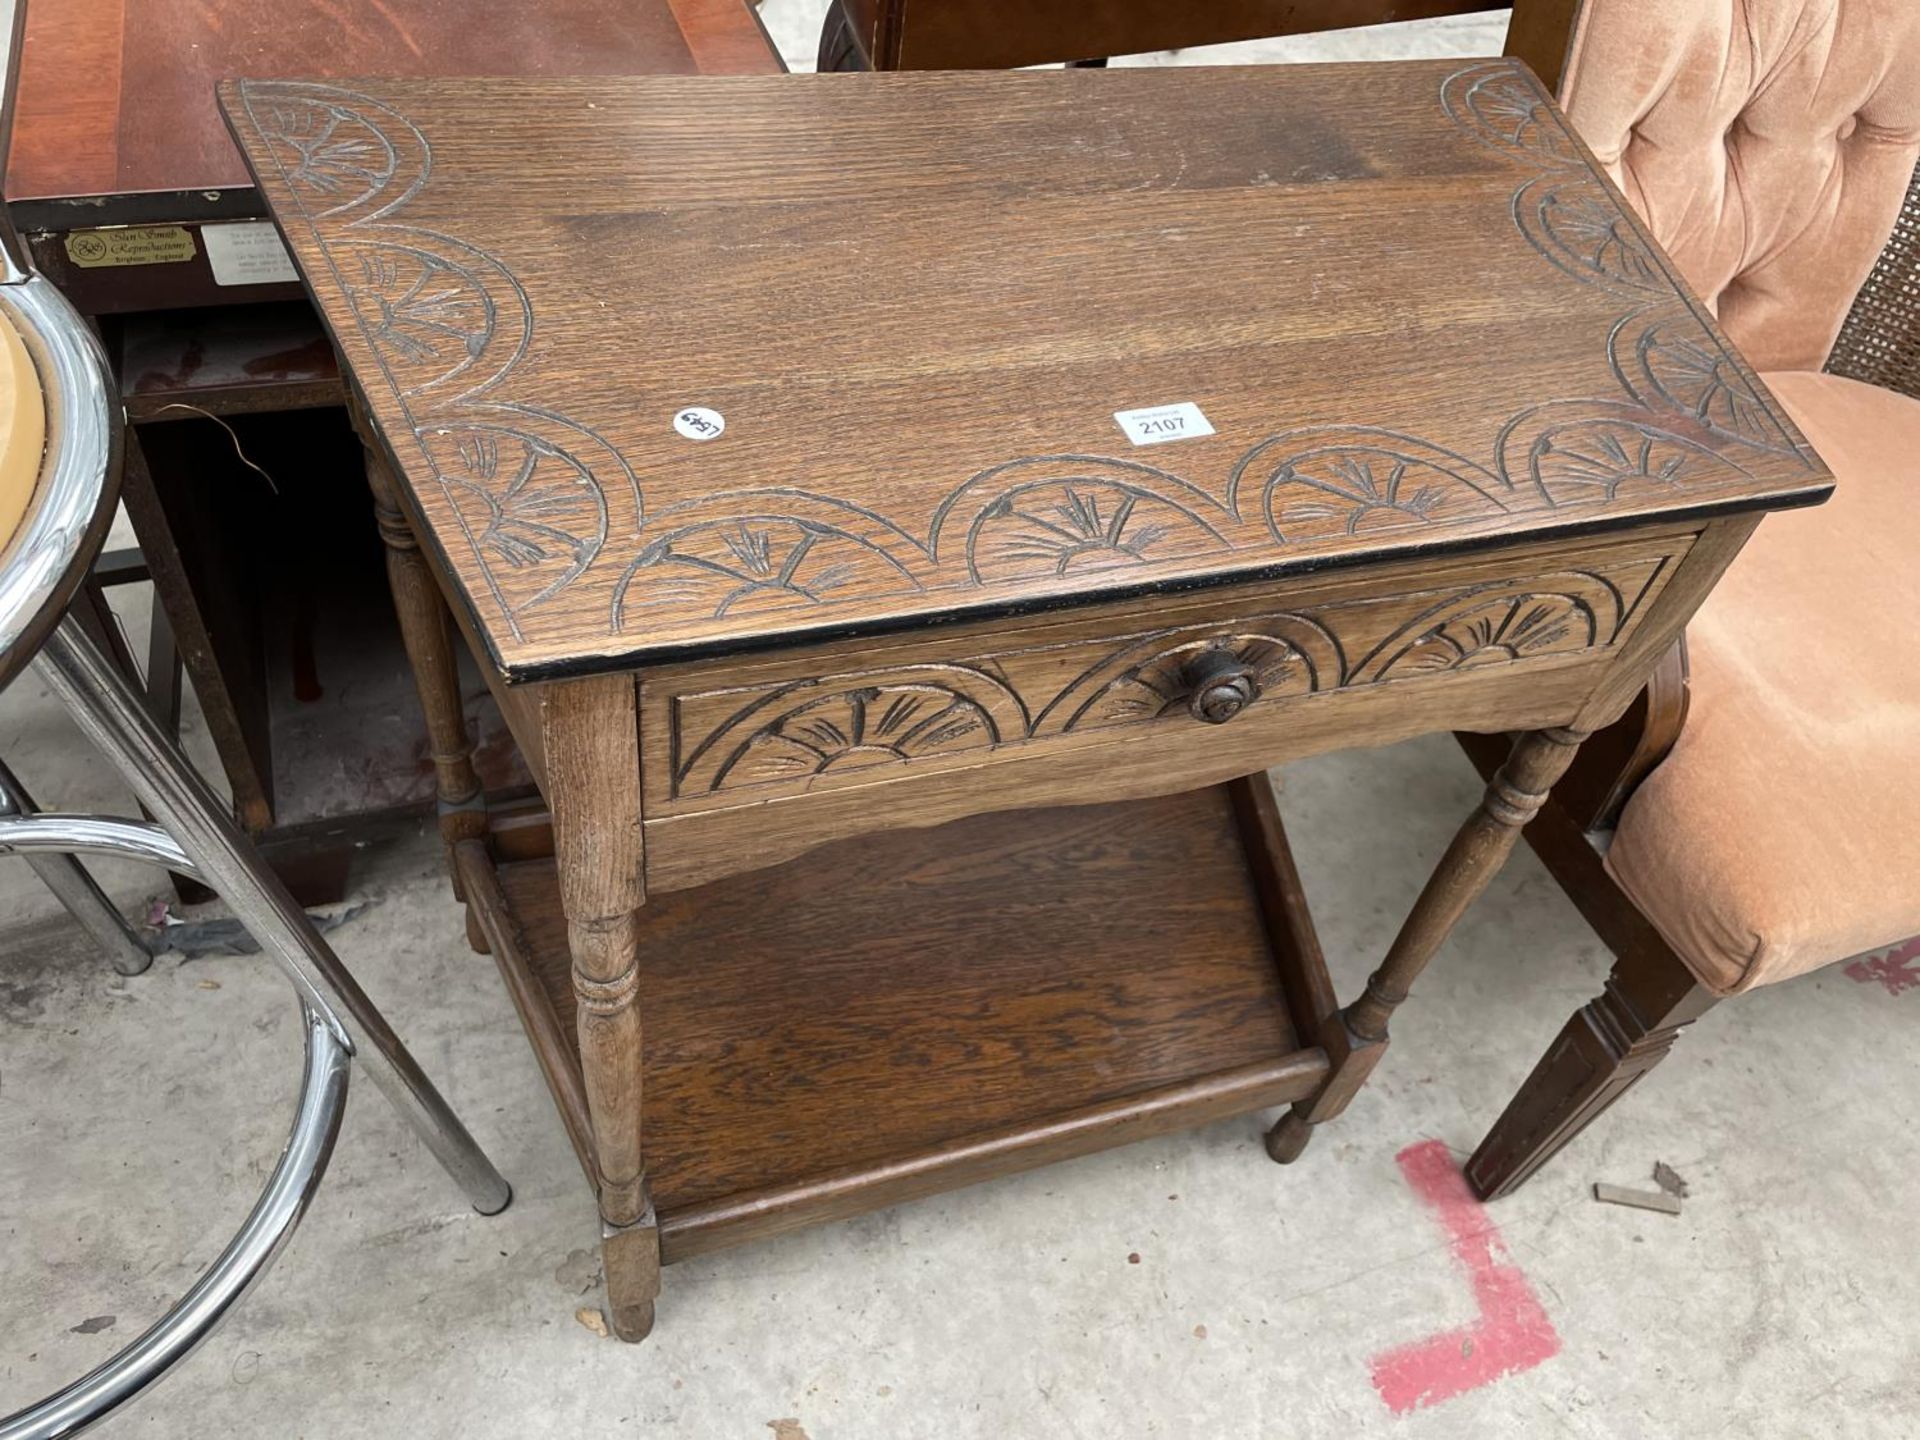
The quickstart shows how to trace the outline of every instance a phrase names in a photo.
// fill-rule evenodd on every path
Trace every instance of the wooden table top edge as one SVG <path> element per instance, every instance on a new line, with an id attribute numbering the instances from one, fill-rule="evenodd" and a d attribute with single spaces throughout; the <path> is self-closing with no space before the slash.
<path id="1" fill-rule="evenodd" d="M 1635 514 L 1588 518 L 1533 530 L 1520 540 L 1505 533 L 1460 536 L 1434 542 L 1404 554 L 1380 552 L 1299 558 L 1185 579 L 1104 585 L 1096 593 L 1071 593 L 956 606 L 939 612 L 917 612 L 843 624 L 796 625 L 776 633 L 699 642 L 646 644 L 602 652 L 572 646 L 562 658 L 507 661 L 458 586 L 453 595 L 473 619 L 491 665 L 508 686 L 532 685 L 748 655 L 769 655 L 812 646 L 881 638 L 925 630 L 938 634 L 962 624 L 1047 618 L 1083 608 L 1158 597 L 1197 597 L 1250 584 L 1317 578 L 1397 562 L 1461 558 L 1527 544 L 1631 533 L 1653 525 L 1704 523 L 1739 515 L 1809 508 L 1826 502 L 1835 487 L 1831 475 L 1823 470 L 1811 475 L 1806 486 L 1755 500 L 1700 504 L 1663 510 L 1652 516 Z M 440 565 L 449 563 L 436 538 L 432 541 Z"/>
<path id="2" fill-rule="evenodd" d="M 548 655 L 525 639 L 504 650 L 495 625 L 463 579 L 448 587 L 451 599 L 465 611 L 497 674 L 509 685 L 532 684 L 670 664 L 890 635 L 922 627 L 1043 615 L 1080 606 L 1161 595 L 1196 594 L 1226 586 L 1318 575 L 1365 563 L 1470 554 L 1522 542 L 1547 541 L 1626 530 L 1649 523 L 1696 521 L 1822 503 L 1832 491 L 1832 476 L 1737 355 L 1728 354 L 1752 384 L 1759 405 L 1782 430 L 1805 473 L 1789 483 L 1772 480 L 1739 497 L 1634 506 L 1604 511 L 1567 509 L 1532 518 L 1523 533 L 1498 528 L 1461 529 L 1437 538 L 1387 533 L 1367 552 L 1276 555 L 1193 574 L 1159 574 L 1136 580 L 1115 580 L 1109 570 L 1099 585 L 1061 592 L 966 599 L 894 613 L 794 623 L 754 632 L 651 641 L 643 633 L 617 644 L 618 634 L 571 640 Z M 337 88 L 333 83 L 232 78 L 219 85 L 221 113 L 238 142 L 250 85 Z M 438 530 L 424 521 L 410 483 L 403 487 L 416 527 L 447 577 L 463 575 Z M 1717 327 L 1642 230 L 1642 238 L 1670 286 L 1711 337 L 1718 338 Z M 1427 62 L 1432 69 L 1451 62 L 1450 76 L 1479 68 L 1519 76 L 1547 101 L 1533 74 L 1517 61 Z M 1587 169 L 1603 183 L 1637 230 L 1637 220 L 1585 146 L 1567 129 Z M 582 79 L 736 80 L 748 83 L 777 76 L 578 77 Z M 831 76 L 836 82 L 916 84 L 913 75 Z M 303 268 L 301 279 L 339 345 L 334 319 L 316 296 Z M 408 473 L 383 425 L 380 436 L 399 474 Z M 241 153 L 260 184 L 255 158 L 241 144 Z M 1355 68 L 1337 65 L 1285 67 L 1290 70 Z"/>

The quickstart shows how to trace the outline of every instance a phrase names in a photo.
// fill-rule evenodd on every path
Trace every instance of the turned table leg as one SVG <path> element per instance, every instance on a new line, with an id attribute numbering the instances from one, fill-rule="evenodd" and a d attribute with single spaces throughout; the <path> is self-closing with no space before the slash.
<path id="1" fill-rule="evenodd" d="M 541 718 L 563 908 L 567 919 L 584 1086 L 593 1135 L 604 1266 L 612 1330 L 621 1340 L 641 1341 L 652 1327 L 660 1279 L 658 1227 L 646 1184 L 642 1147 L 642 1014 L 639 1004 L 638 912 L 646 899 L 635 688 L 632 677 L 606 676 L 552 685 L 542 695 Z"/>
<path id="2" fill-rule="evenodd" d="M 450 860 L 454 846 L 466 839 L 483 839 L 487 831 L 485 799 L 473 761 L 473 747 L 464 712 L 457 666 L 456 640 L 445 601 L 406 516 L 400 508 L 390 467 L 375 444 L 364 444 L 366 471 L 373 498 L 377 525 L 386 549 L 387 572 L 402 638 L 425 717 L 436 778 L 439 826 Z"/>
<path id="3" fill-rule="evenodd" d="M 1327 1081 L 1313 1097 L 1296 1103 L 1271 1129 L 1265 1142 L 1270 1156 L 1279 1163 L 1291 1163 L 1304 1149 L 1315 1126 L 1342 1113 L 1386 1050 L 1389 1018 L 1459 918 L 1504 864 L 1525 825 L 1539 811 L 1552 785 L 1568 767 L 1586 733 L 1566 728 L 1523 733 L 1488 785 L 1479 806 L 1457 832 L 1401 928 L 1383 963 L 1370 977 L 1360 998 L 1324 1022 L 1318 1038 L 1328 1053 L 1331 1068 Z"/>

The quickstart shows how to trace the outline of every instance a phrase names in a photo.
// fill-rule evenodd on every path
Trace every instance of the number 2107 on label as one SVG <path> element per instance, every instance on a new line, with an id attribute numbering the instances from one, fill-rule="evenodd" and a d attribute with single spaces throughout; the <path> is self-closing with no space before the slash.
<path id="1" fill-rule="evenodd" d="M 1198 406 L 1190 401 L 1149 408 L 1114 412 L 1114 419 L 1135 446 L 1163 443 L 1215 434 L 1214 429 Z"/>

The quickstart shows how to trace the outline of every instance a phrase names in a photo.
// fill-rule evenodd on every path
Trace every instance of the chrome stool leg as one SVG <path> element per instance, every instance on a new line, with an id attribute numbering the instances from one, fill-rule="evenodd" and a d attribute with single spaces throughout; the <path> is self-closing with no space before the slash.
<path id="1" fill-rule="evenodd" d="M 62 1440 L 91 1428 L 163 1377 L 207 1338 L 272 1263 L 298 1224 L 324 1173 L 344 1108 L 351 1055 L 346 1038 L 329 1010 L 302 997 L 306 1061 L 294 1124 L 278 1164 L 243 1227 L 210 1268 L 160 1321 L 104 1364 L 43 1400 L 0 1421 L 0 1440 Z M 173 838 L 155 824 L 94 816 L 35 814 L 0 818 L 0 855 L 82 854 L 112 856 L 149 863 L 203 880 L 195 865 Z"/>
<path id="2" fill-rule="evenodd" d="M 130 925 L 84 867 L 69 854 L 37 853 L 26 856 L 28 865 L 107 956 L 117 973 L 128 976 L 141 974 L 151 965 L 153 956 Z M 38 808 L 19 779 L 0 761 L 0 817 L 35 814 Z"/>
<path id="3" fill-rule="evenodd" d="M 329 1017 L 303 1004 L 306 1049 L 304 1072 L 295 1120 L 286 1146 L 267 1185 L 239 1233 L 189 1291 L 159 1322 L 111 1359 L 58 1392 L 0 1422 L 0 1440 L 64 1440 L 94 1426 L 161 1378 L 206 1339 L 266 1271 L 293 1233 L 321 1180 L 339 1127 L 348 1085 L 349 1057 L 345 1043 Z"/>
<path id="4" fill-rule="evenodd" d="M 162 734 L 123 678 L 72 619 L 63 619 L 34 662 L 89 739 L 107 756 L 159 822 L 33 812 L 23 790 L 13 789 L 13 807 L 0 815 L 0 854 L 41 860 L 87 854 L 139 860 L 190 876 L 222 894 L 242 923 L 289 977 L 302 1003 L 306 1062 L 294 1126 L 275 1170 L 246 1222 L 214 1264 L 167 1314 L 126 1349 L 53 1395 L 0 1421 L 0 1440 L 64 1440 L 88 1430 L 158 1381 L 206 1339 L 269 1267 L 298 1224 L 324 1173 L 341 1120 L 352 1060 L 363 1063 L 483 1214 L 497 1213 L 511 1200 L 511 1191 L 338 959 L 245 841 L 210 789 Z"/>
<path id="5" fill-rule="evenodd" d="M 19 426 L 8 437 L 39 470 L 27 507 L 0 533 L 0 686 L 14 678 L 30 656 L 86 737 L 113 765 L 159 823 L 37 813 L 16 782 L 0 812 L 0 852 L 37 859 L 57 894 L 78 896 L 81 920 L 103 922 L 98 887 L 72 884 L 85 871 L 54 865 L 56 855 L 98 854 L 143 859 L 191 876 L 216 891 L 295 986 L 305 1020 L 306 1062 L 295 1126 L 267 1187 L 238 1235 L 179 1303 L 130 1347 L 53 1396 L 0 1421 L 0 1440 L 60 1440 L 87 1430 L 156 1382 L 203 1340 L 263 1273 L 298 1222 L 324 1171 L 343 1110 L 350 1061 L 359 1061 L 483 1215 L 506 1208 L 512 1192 L 348 972 L 247 842 L 227 810 L 157 724 L 120 672 L 101 654 L 67 609 L 89 572 L 112 520 L 124 418 L 104 349 L 59 291 L 32 271 L 30 258 L 0 204 L 0 390 L 45 420 L 44 437 Z M 4 166 L 24 34 L 25 4 L 15 0 L 0 92 L 0 171 Z"/>
<path id="6" fill-rule="evenodd" d="M 33 662 L 86 736 L 113 764 L 159 824 L 192 862 L 197 878 L 221 895 L 245 928 L 286 971 L 308 1004 L 337 1018 L 353 1058 L 409 1122 L 481 1215 L 497 1214 L 511 1201 L 511 1190 L 348 971 L 241 834 L 224 806 L 161 731 L 124 679 L 71 617 L 66 617 L 49 638 Z"/>

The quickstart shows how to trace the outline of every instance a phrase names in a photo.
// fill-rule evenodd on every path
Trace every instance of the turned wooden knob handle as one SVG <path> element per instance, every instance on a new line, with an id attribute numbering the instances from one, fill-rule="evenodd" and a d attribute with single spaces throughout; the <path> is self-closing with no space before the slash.
<path id="1" fill-rule="evenodd" d="M 1260 687 L 1254 671 L 1229 650 L 1209 649 L 1188 662 L 1182 672 L 1189 691 L 1188 710 L 1193 717 L 1205 723 L 1224 724 L 1259 697 Z"/>

